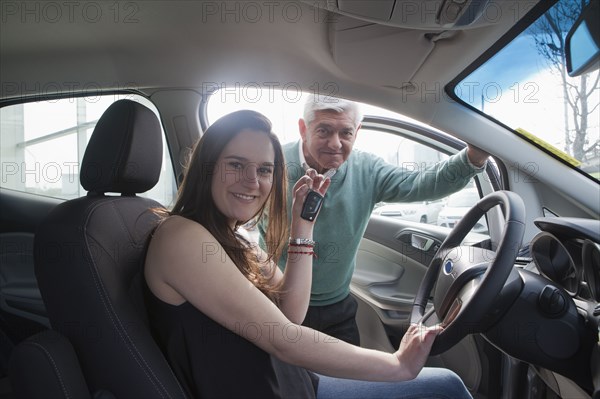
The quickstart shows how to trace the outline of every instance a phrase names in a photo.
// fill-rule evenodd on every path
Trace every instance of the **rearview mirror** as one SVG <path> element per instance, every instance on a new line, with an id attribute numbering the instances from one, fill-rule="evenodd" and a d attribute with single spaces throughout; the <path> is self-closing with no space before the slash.
<path id="1" fill-rule="evenodd" d="M 568 75 L 574 77 L 600 68 L 600 1 L 591 0 L 589 4 L 584 7 L 581 14 L 569 31 L 566 37 L 565 51 L 567 68 Z"/>

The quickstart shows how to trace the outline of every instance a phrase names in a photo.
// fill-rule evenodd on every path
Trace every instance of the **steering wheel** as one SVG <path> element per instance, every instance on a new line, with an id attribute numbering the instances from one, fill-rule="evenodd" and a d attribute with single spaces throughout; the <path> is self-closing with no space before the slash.
<path id="1" fill-rule="evenodd" d="M 431 262 L 418 290 L 412 309 L 410 321 L 428 326 L 440 323 L 444 328 L 437 336 L 430 354 L 436 355 L 449 349 L 467 335 L 478 332 L 478 326 L 484 317 L 493 307 L 496 298 L 500 293 L 513 268 L 523 238 L 525 227 L 525 209 L 523 201 L 517 194 L 507 191 L 497 191 L 486 196 L 473 206 L 457 224 L 442 244 Z M 479 219 L 490 209 L 498 204 L 504 209 L 505 225 L 496 252 L 481 248 L 460 245 Z M 434 284 L 433 307 L 425 313 L 429 297 Z"/>

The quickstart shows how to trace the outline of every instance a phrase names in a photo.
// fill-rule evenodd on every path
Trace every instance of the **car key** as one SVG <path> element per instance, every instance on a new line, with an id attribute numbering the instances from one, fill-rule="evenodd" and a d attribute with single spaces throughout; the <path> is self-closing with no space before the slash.
<path id="1" fill-rule="evenodd" d="M 323 202 L 323 196 L 317 192 L 311 190 L 307 195 L 302 208 L 301 217 L 306 220 L 313 221 L 315 218 Z"/>

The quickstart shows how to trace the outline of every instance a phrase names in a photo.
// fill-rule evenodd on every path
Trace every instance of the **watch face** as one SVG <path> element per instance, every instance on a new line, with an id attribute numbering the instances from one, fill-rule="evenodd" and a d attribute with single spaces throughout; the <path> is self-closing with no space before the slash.
<path id="1" fill-rule="evenodd" d="M 323 200 L 323 196 L 318 193 L 314 191 L 310 191 L 308 194 L 306 199 L 303 205 L 301 216 L 302 218 L 310 221 L 314 220 L 322 204 Z"/>

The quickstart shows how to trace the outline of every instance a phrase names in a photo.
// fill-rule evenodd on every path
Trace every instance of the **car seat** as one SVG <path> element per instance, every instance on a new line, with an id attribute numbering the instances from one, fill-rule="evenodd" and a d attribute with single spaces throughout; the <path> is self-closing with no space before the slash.
<path id="1" fill-rule="evenodd" d="M 157 117 L 149 108 L 130 100 L 119 100 L 111 105 L 98 121 L 85 152 L 80 171 L 80 181 L 88 195 L 59 204 L 41 224 L 35 236 L 34 255 L 36 276 L 52 329 L 20 343 L 13 354 L 9 373 L 16 397 L 84 397 L 84 391 L 95 397 L 140 398 L 180 398 L 186 396 L 151 334 L 147 321 L 142 290 L 142 268 L 148 237 L 159 220 L 152 208 L 162 207 L 158 202 L 136 195 L 150 190 L 157 182 L 161 171 L 162 153 L 161 128 Z"/>

